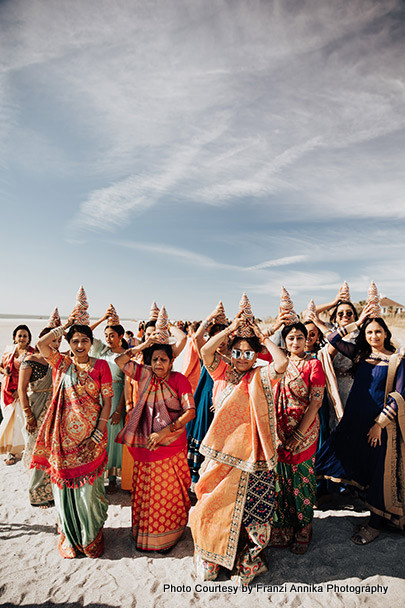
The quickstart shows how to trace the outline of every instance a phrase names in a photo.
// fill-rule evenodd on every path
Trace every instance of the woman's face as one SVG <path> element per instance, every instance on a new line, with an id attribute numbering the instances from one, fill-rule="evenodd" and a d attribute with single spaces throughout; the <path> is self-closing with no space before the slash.
<path id="1" fill-rule="evenodd" d="M 145 341 L 154 333 L 155 329 L 156 328 L 152 326 L 148 326 L 145 331 L 144 333 Z"/>
<path id="2" fill-rule="evenodd" d="M 245 372 L 249 370 L 253 367 L 256 362 L 257 358 L 257 354 L 251 347 L 249 343 L 245 340 L 240 340 L 232 347 L 231 356 L 231 361 L 233 365 L 238 372 Z"/>
<path id="3" fill-rule="evenodd" d="M 14 343 L 18 345 L 19 347 L 24 349 L 28 346 L 30 341 L 28 332 L 27 331 L 23 329 L 19 329 L 16 334 L 14 339 Z"/>
<path id="4" fill-rule="evenodd" d="M 350 305 L 342 303 L 338 307 L 336 317 L 337 322 L 339 327 L 344 327 L 351 323 L 355 320 L 353 311 Z"/>
<path id="5" fill-rule="evenodd" d="M 306 338 L 303 332 L 299 329 L 293 328 L 287 335 L 285 339 L 286 347 L 289 353 L 294 354 L 292 355 L 300 356 L 304 355 L 306 346 Z"/>
<path id="6" fill-rule="evenodd" d="M 75 332 L 69 344 L 71 350 L 74 356 L 78 359 L 85 359 L 88 355 L 92 344 L 90 338 L 84 334 L 79 332 Z"/>
<path id="7" fill-rule="evenodd" d="M 372 321 L 366 328 L 365 333 L 365 337 L 368 344 L 373 348 L 377 350 L 384 350 L 384 342 L 387 335 L 384 329 L 380 326 L 378 322 Z"/>
<path id="8" fill-rule="evenodd" d="M 115 331 L 109 327 L 108 326 L 105 330 L 105 339 L 108 346 L 112 349 L 119 348 L 121 344 L 121 340 L 122 336 L 121 336 Z"/>
<path id="9" fill-rule="evenodd" d="M 166 377 L 171 369 L 172 364 L 173 360 L 169 358 L 168 354 L 163 350 L 155 350 L 152 355 L 151 362 L 151 367 L 153 372 L 157 377 L 162 378 Z"/>
<path id="10" fill-rule="evenodd" d="M 60 336 L 58 337 L 53 339 L 50 344 L 50 347 L 55 350 L 59 350 L 62 341 L 62 337 Z"/>
<path id="11" fill-rule="evenodd" d="M 312 323 L 311 323 L 306 324 L 307 331 L 308 333 L 305 345 L 305 349 L 308 351 L 312 351 L 314 348 L 317 341 L 319 337 L 319 329 Z"/>

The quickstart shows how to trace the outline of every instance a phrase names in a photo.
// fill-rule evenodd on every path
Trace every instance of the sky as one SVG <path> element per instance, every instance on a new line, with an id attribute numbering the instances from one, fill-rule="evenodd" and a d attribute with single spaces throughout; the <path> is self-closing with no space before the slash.
<path id="1" fill-rule="evenodd" d="M 221 298 L 229 318 L 236 314 L 242 292 L 247 291 L 255 316 L 263 318 L 277 314 L 281 285 L 289 291 L 298 312 L 313 298 L 317 304 L 331 301 L 346 279 L 354 302 L 365 298 L 372 279 L 383 294 L 405 305 L 405 60 L 405 3 L 397 0 L 341 0 L 334 2 L 315 0 L 0 0 L 0 240 L 2 267 L 1 313 L 49 314 L 56 305 L 63 317 L 72 310 L 79 285 L 85 285 L 91 316 L 101 316 L 112 302 L 121 318 L 147 318 L 152 300 L 165 305 L 170 318 L 204 319 Z"/>

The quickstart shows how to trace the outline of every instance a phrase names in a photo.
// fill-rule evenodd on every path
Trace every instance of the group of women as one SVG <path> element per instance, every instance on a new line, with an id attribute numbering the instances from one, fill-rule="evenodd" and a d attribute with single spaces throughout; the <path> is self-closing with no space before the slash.
<path id="1" fill-rule="evenodd" d="M 107 492 L 117 491 L 117 475 L 124 479 L 122 445 L 131 463 L 132 535 L 138 551 L 168 552 L 180 538 L 189 519 L 191 486 L 198 500 L 190 516 L 197 573 L 205 580 L 215 580 L 222 566 L 231 572 L 232 580 L 246 584 L 266 569 L 265 547 L 289 547 L 294 554 L 305 554 L 311 541 L 313 512 L 317 498 L 317 477 L 357 488 L 371 513 L 369 521 L 354 531 L 352 542 L 362 545 L 377 539 L 385 520 L 404 527 L 405 449 L 405 368 L 403 358 L 392 345 L 390 329 L 368 304 L 358 317 L 355 306 L 340 294 L 330 303 L 307 311 L 302 322 L 282 309 L 271 329 L 263 332 L 255 321 L 246 296 L 235 319 L 228 324 L 221 304 L 200 324 L 191 325 L 184 374 L 173 371 L 173 362 L 185 346 L 186 336 L 178 327 L 169 326 L 165 309 L 143 326 L 141 334 L 128 349 L 121 324 L 106 324 L 105 343 L 94 338 L 92 329 L 111 317 L 111 309 L 92 326 L 78 323 L 74 313 L 63 326 L 42 331 L 35 350 L 30 346 L 31 336 L 27 326 L 19 326 L 14 333 L 15 349 L 1 361 L 3 420 L 0 427 L 0 450 L 7 453 L 7 464 L 12 464 L 25 445 L 24 459 L 33 469 L 29 489 L 31 505 L 46 507 L 56 504 L 59 530 L 59 552 L 69 559 L 80 553 L 95 558 L 103 551 L 103 530 L 108 505 L 103 477 L 108 476 Z M 64 355 L 59 348 L 63 336 L 70 347 Z M 320 320 L 320 312 L 330 311 L 329 323 Z"/>

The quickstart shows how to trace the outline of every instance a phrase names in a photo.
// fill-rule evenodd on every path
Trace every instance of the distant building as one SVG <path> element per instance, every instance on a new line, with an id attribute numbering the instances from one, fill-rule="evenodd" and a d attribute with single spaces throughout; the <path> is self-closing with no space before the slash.
<path id="1" fill-rule="evenodd" d="M 405 306 L 396 302 L 391 299 L 386 297 L 382 297 L 380 301 L 380 305 L 382 310 L 382 314 L 384 315 L 389 314 L 397 314 L 404 313 L 405 311 Z"/>

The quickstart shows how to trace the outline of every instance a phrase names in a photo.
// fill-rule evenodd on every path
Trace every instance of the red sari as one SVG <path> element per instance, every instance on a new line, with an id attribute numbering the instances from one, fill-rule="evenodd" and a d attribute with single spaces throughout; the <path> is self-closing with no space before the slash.
<path id="1" fill-rule="evenodd" d="M 171 548 L 180 538 L 187 523 L 189 510 L 191 505 L 188 495 L 191 479 L 187 459 L 187 440 L 185 428 L 172 433 L 156 450 L 149 450 L 146 446 L 149 435 L 164 428 L 186 411 L 195 407 L 189 382 L 182 374 L 172 371 L 167 379 L 160 379 L 146 366 L 131 360 L 124 368 L 125 374 L 138 382 L 138 401 L 134 409 L 130 411 L 127 424 L 117 437 L 116 441 L 127 445 L 134 459 L 132 498 L 132 532 L 138 551 L 165 551 Z"/>

